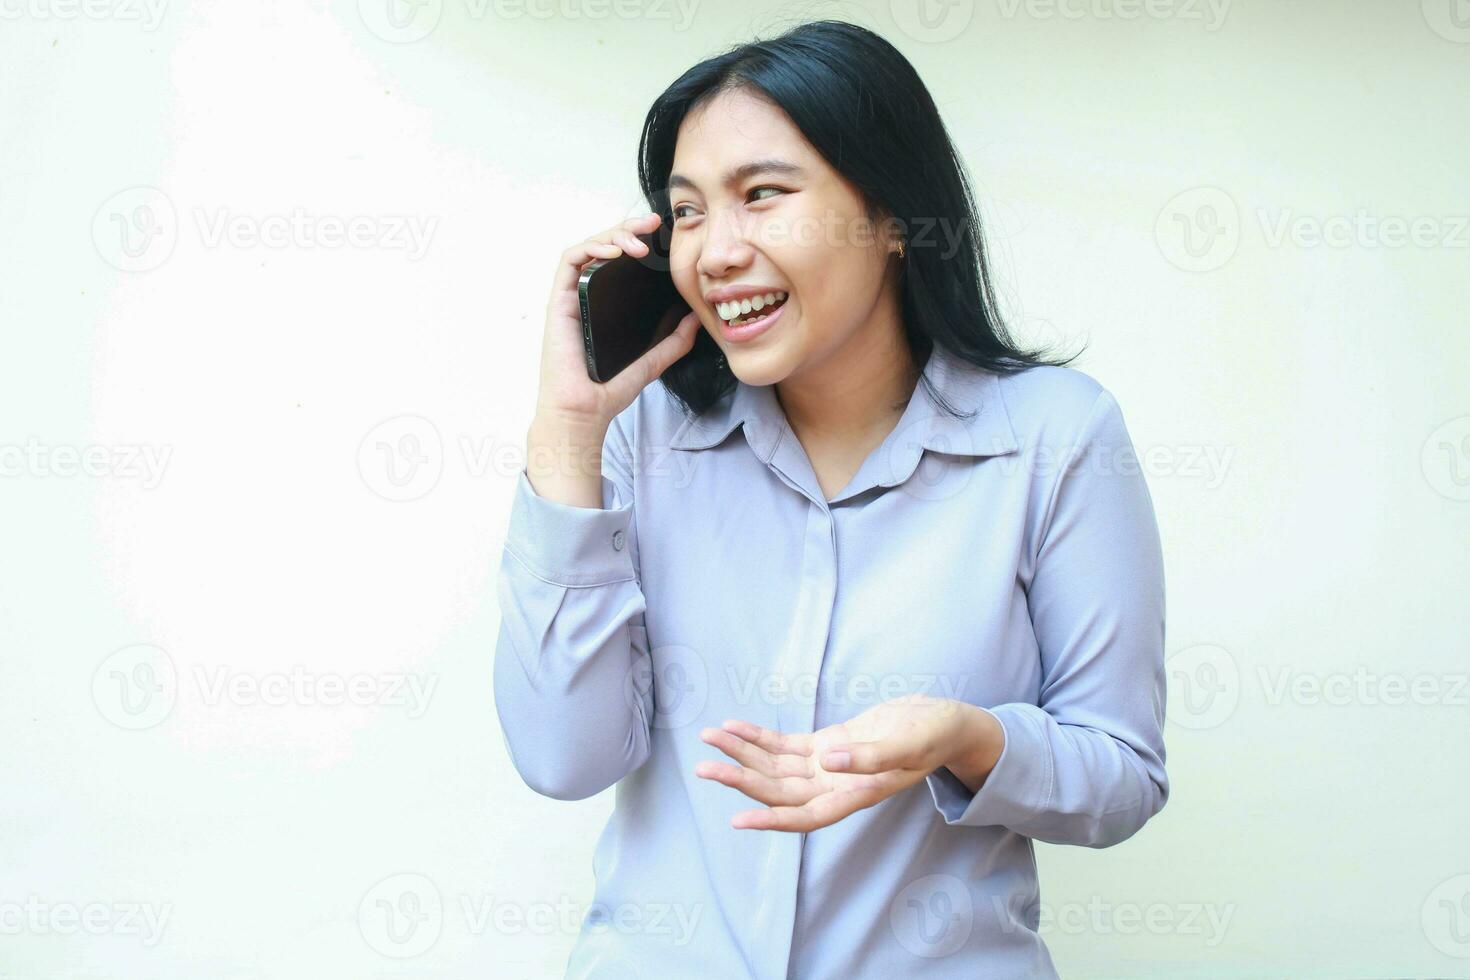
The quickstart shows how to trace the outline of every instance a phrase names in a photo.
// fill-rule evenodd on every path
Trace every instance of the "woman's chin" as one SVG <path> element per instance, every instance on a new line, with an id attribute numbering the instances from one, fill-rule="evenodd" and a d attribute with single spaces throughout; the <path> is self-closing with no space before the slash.
<path id="1" fill-rule="evenodd" d="M 788 361 L 784 351 L 780 346 L 765 350 L 743 350 L 726 356 L 731 371 L 741 383 L 753 386 L 773 385 L 785 379 L 790 372 Z"/>

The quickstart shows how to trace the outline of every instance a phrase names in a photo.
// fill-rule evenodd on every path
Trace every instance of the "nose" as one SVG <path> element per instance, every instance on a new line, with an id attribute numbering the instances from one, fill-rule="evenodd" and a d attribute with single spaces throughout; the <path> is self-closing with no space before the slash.
<path id="1" fill-rule="evenodd" d="M 713 210 L 705 223 L 706 231 L 698 263 L 698 269 L 703 279 L 719 281 L 728 278 L 732 272 L 750 266 L 755 252 L 739 222 L 725 209 Z"/>

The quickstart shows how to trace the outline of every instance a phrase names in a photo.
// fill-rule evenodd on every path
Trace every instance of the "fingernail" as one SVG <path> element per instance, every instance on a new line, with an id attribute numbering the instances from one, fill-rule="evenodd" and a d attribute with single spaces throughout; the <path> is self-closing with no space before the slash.
<path id="1" fill-rule="evenodd" d="M 851 763 L 851 756 L 849 751 L 834 751 L 827 753 L 824 761 L 824 765 L 828 770 L 840 769 L 844 769 Z"/>

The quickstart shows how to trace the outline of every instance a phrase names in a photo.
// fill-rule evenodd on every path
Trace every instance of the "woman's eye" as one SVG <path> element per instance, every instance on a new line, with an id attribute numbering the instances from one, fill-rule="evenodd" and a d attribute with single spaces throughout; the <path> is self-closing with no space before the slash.
<path id="1" fill-rule="evenodd" d="M 676 221 L 680 218 L 686 216 L 683 212 L 685 208 L 692 207 L 688 205 L 681 204 L 671 209 L 671 218 Z M 786 191 L 782 188 L 771 185 L 763 185 L 751 190 L 749 194 L 754 195 L 763 190 L 770 190 L 779 193 L 786 193 Z"/>

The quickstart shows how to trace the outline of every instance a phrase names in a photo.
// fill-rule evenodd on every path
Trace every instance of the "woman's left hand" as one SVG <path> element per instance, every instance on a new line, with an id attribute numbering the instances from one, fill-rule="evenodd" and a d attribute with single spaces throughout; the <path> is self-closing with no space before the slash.
<path id="1" fill-rule="evenodd" d="M 724 752 L 741 765 L 708 760 L 698 764 L 695 774 L 739 790 L 768 808 L 742 811 L 731 820 L 734 828 L 806 832 L 832 824 L 854 812 L 873 805 L 920 782 L 940 766 L 949 766 L 962 781 L 976 789 L 1000 756 L 1005 736 L 994 716 L 976 706 L 953 700 L 910 695 L 879 704 L 849 720 L 809 734 L 784 734 L 735 719 L 701 732 L 702 740 Z"/>

